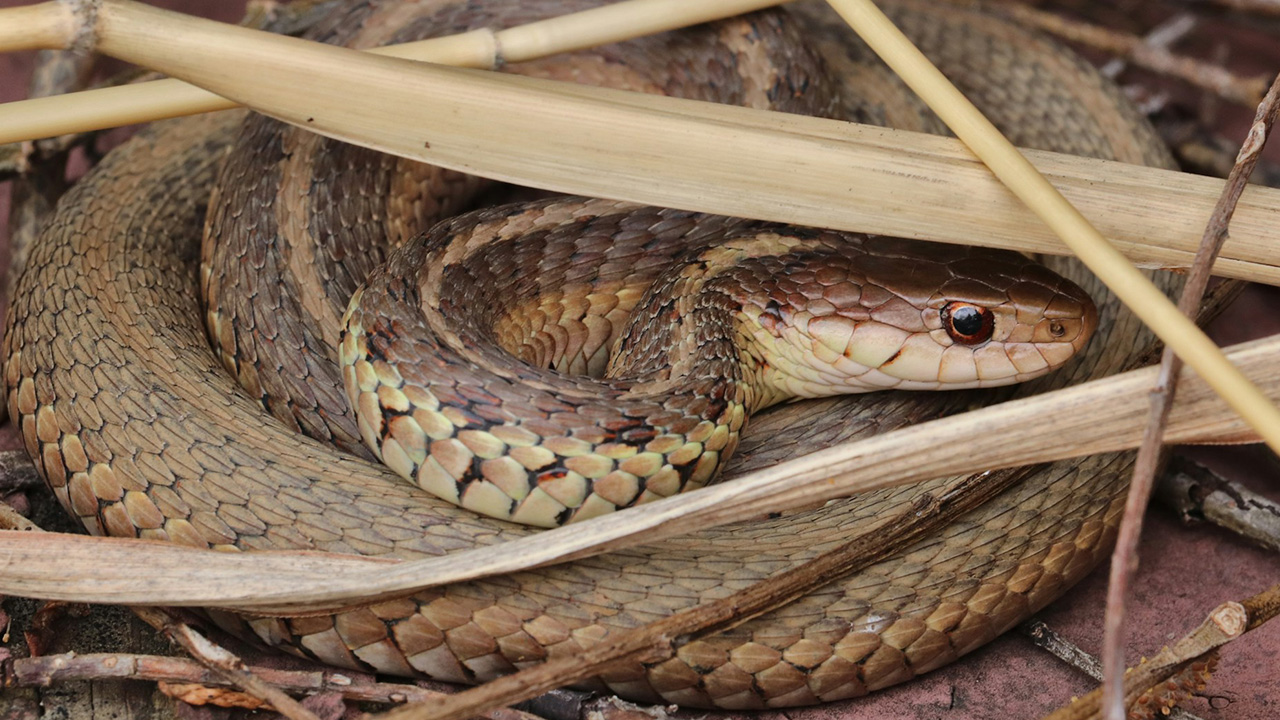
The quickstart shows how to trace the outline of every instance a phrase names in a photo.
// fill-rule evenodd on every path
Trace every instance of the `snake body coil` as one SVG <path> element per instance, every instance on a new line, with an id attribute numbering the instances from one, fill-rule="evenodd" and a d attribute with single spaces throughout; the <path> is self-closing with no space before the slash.
<path id="1" fill-rule="evenodd" d="M 217 191 L 209 227 L 217 235 L 227 217 L 216 209 L 230 196 L 249 194 L 249 180 L 279 174 L 288 204 L 330 182 L 281 173 L 284 164 L 341 165 L 346 162 L 301 151 L 310 141 L 258 127 L 238 129 L 239 117 L 223 115 L 154 127 L 117 151 L 67 196 L 33 256 L 16 294 L 6 341 L 10 409 L 30 453 L 63 505 L 95 533 L 164 539 L 220 549 L 301 548 L 408 559 L 522 537 L 527 529 L 479 517 L 428 496 L 379 466 L 294 434 L 287 424 L 359 449 L 357 422 L 332 416 L 328 400 L 343 403 L 339 371 L 324 364 L 336 345 L 342 317 L 325 301 L 286 298 L 248 276 L 261 269 L 281 287 L 354 291 L 358 272 L 305 270 L 300 255 L 340 256 L 330 245 L 278 253 L 248 243 L 231 252 L 245 272 L 220 281 L 208 249 L 197 272 L 198 242 L 222 150 L 238 135 L 274 157 L 267 171 L 247 177 L 234 157 L 223 174 L 243 181 Z M 1020 485 L 907 551 L 722 634 L 687 644 L 670 661 L 617 667 L 596 684 L 635 699 L 732 708 L 796 705 L 856 696 L 936 668 L 989 640 L 1058 595 L 1100 559 L 1112 535 L 1130 459 L 1124 454 L 1038 467 Z M 403 599 L 332 615 L 296 618 L 250 618 L 214 613 L 227 627 L 332 664 L 472 683 L 590 645 L 617 629 L 629 628 L 732 592 L 859 535 L 882 514 L 948 482 L 878 492 L 780 518 L 713 530 L 551 568 L 428 590 Z M 1081 63 L 1048 44 L 980 15 L 905 2 L 894 17 L 1020 143 L 1154 164 L 1168 161 L 1136 114 Z M 757 440 L 744 436 L 730 473 L 824 444 L 963 409 L 977 396 L 910 397 L 882 393 L 854 401 L 832 399 L 780 408 L 756 420 Z M 1056 266 L 1099 302 L 1099 331 L 1082 356 L 1039 388 L 1106 374 L 1133 364 L 1146 341 L 1139 324 L 1072 262 Z M 274 237 L 401 222 L 354 190 L 339 190 L 357 201 L 329 219 L 317 212 L 257 218 L 260 234 Z M 900 123 L 926 117 L 905 100 L 870 106 L 845 93 L 831 100 L 855 112 Z M 895 83 L 840 42 L 826 62 L 875 86 Z M 596 369 L 609 331 L 567 353 L 566 370 Z M 378 29 L 378 4 L 352 3 L 356 26 Z M 541 337 L 553 340 L 582 316 L 546 319 Z M 319 320 L 297 323 L 276 310 L 311 304 Z M 761 92 L 804 85 L 791 71 L 773 75 Z M 237 290 L 278 302 L 275 309 L 239 305 Z M 430 203 L 420 191 L 401 203 L 417 218 Z M 404 174 L 364 171 L 386 186 L 403 185 Z M 832 22 L 808 9 L 803 21 L 810 32 Z M 263 372 L 272 364 L 301 369 L 283 378 Z M 211 353 L 200 317 L 208 312 L 216 351 Z M 230 313 L 251 319 L 247 332 L 225 320 Z M 225 362 L 251 391 L 247 394 L 222 370 Z M 207 307 L 195 302 L 197 285 L 206 291 Z M 535 340 L 524 352 L 541 362 Z M 264 403 L 286 421 L 263 416 Z"/>

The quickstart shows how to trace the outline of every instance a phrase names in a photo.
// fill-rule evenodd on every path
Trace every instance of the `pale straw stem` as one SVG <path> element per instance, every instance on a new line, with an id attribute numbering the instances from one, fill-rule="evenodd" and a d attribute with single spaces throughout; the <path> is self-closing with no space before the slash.
<path id="1" fill-rule="evenodd" d="M 1280 453 L 1280 411 L 1230 362 L 1213 342 L 1089 223 L 928 59 L 909 40 L 870 0 L 827 0 L 850 25 L 1022 202 L 1034 211 L 1115 294 L 1215 390 L 1254 429 L 1273 450 Z"/>

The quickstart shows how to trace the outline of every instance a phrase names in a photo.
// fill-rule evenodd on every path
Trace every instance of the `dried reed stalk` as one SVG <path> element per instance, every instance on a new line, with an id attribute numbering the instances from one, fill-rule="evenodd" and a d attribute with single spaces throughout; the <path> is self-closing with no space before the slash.
<path id="1" fill-rule="evenodd" d="M 275 101 L 292 103 L 295 123 L 337 135 L 343 125 L 371 144 L 433 162 L 552 189 L 767 220 L 1063 255 L 1064 246 L 956 140 L 832 121 L 434 67 L 365 57 L 378 67 L 353 71 L 354 53 L 273 36 L 263 56 L 216 50 L 216 42 L 179 31 L 186 22 L 170 31 L 141 31 L 120 41 L 135 46 L 128 56 L 176 72 L 206 73 L 200 81 L 269 111 Z M 1211 178 L 1030 150 L 1026 155 L 1129 256 L 1145 267 L 1188 267 L 1223 182 Z M 1280 257 L 1270 241 L 1280 204 L 1280 190 L 1254 187 L 1244 196 L 1216 274 L 1280 285 Z M 0 143 L 32 136 L 14 130 L 31 121 L 30 101 L 0 105 Z M 315 63 L 335 65 L 353 85 L 307 83 L 305 93 L 288 78 L 320 72 Z M 372 94 L 400 98 L 369 118 L 361 79 L 368 70 L 384 84 Z M 235 38 L 257 38 L 257 33 L 229 28 Z M 419 130 L 426 115 L 440 123 L 429 131 Z M 442 122 L 456 110 L 457 122 Z"/>
<path id="2" fill-rule="evenodd" d="M 1015 466 L 1136 447 L 1147 416 L 1146 397 L 1159 369 L 1148 368 L 899 430 L 822 450 L 709 488 L 520 539 L 519 554 L 502 544 L 455 553 L 446 557 L 401 563 L 309 552 L 219 553 L 160 542 L 62 535 L 0 532 L 0 593 L 43 598 L 135 605 L 187 605 L 247 608 L 257 612 L 288 613 L 338 607 L 357 601 L 372 602 L 416 589 L 567 561 L 757 516 L 762 506 L 784 511 L 870 489 L 993 468 Z M 1250 440 L 1247 428 L 1199 378 L 1186 371 L 1166 436 L 1169 442 Z M 1279 336 L 1230 348 L 1231 359 L 1280 399 Z M 953 453 L 955 443 L 963 443 L 968 453 Z M 191 576 L 190 567 L 201 567 L 198 577 Z"/>
<path id="3" fill-rule="evenodd" d="M 505 63 L 514 63 L 634 38 L 750 12 L 777 4 L 786 0 L 726 0 L 692 3 L 682 0 L 625 0 L 595 8 L 501 30 L 482 29 L 444 37 L 367 50 L 371 53 L 459 67 L 494 69 Z M 238 103 L 173 78 L 122 86 L 96 89 L 16 104 L 7 122 L 6 136 L 35 136 L 77 133 L 234 108 Z M 11 20 L 15 25 L 23 21 L 21 15 Z M 7 48 L 0 37 L 0 51 Z"/>
<path id="4" fill-rule="evenodd" d="M 98 51 L 157 69 L 232 98 L 289 123 L 368 147 L 496 178 L 564 189 L 576 179 L 592 194 L 648 201 L 656 178 L 670 163 L 675 139 L 698 137 L 711 154 L 693 190 L 724 192 L 727 179 L 718 167 L 724 157 L 759 157 L 768 141 L 729 125 L 696 128 L 660 112 L 669 99 L 407 63 L 164 12 L 124 0 L 101 0 L 83 5 L 90 9 L 61 43 L 69 47 L 91 36 Z M 1193 323 L 1144 277 L 976 111 L 898 30 L 867 0 L 850 0 L 835 4 L 892 67 L 907 71 L 906 82 L 934 102 L 935 110 L 993 170 L 1153 331 L 1204 377 L 1274 450 L 1280 451 L 1280 413 Z M 622 152 L 632 181 L 622 193 L 587 169 L 606 156 L 616 173 Z M 779 177 L 814 176 L 802 155 L 780 157 Z M 518 142 L 517 155 L 492 156 L 503 137 Z M 722 119 L 737 115 L 737 109 L 711 105 Z M 295 77 L 325 76 L 325 83 L 296 83 Z M 419 130 L 419 118 L 433 118 L 426 132 Z M 766 121 L 786 123 L 774 113 L 765 113 Z M 687 199 L 656 204 L 689 206 Z M 216 48 L 216 57 L 205 57 L 204 47 Z M 640 182 L 649 192 L 634 192 Z"/>
<path id="5" fill-rule="evenodd" d="M 1187 364 L 1196 369 L 1259 434 L 1272 449 L 1280 453 L 1280 411 L 1234 367 L 1203 331 L 1117 250 L 911 42 L 870 0 L 827 0 L 861 37 L 930 107 L 1021 201 L 1046 223 L 1090 270 Z"/>

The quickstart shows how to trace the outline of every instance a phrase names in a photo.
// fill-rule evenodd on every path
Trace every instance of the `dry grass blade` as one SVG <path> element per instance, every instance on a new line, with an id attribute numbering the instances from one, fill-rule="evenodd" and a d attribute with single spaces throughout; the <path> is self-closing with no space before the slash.
<path id="1" fill-rule="evenodd" d="M 417 64 L 196 21 L 150 9 L 108 2 L 103 9 L 124 8 L 129 25 L 103 17 L 103 49 L 193 80 L 299 125 L 426 161 L 551 189 L 760 219 L 1063 255 L 1062 244 L 956 140 L 830 121 Z M 1027 152 L 1028 157 L 1129 256 L 1147 268 L 1188 266 L 1223 182 L 1187 174 L 1042 152 Z M 1280 265 L 1271 241 L 1280 191 L 1261 188 L 1246 193 L 1217 274 L 1280 284 Z M 0 141 L 16 139 L 10 132 L 26 114 L 19 102 L 0 107 Z M 324 84 L 298 83 L 292 78 L 323 71 L 333 74 Z M 434 117 L 432 128 L 424 131 L 421 117 Z"/>
<path id="2" fill-rule="evenodd" d="M 260 612 L 290 613 L 367 602 L 426 587 L 561 562 L 758 516 L 762 507 L 783 511 L 887 485 L 1131 448 L 1138 443 L 1146 413 L 1144 401 L 1158 369 L 1148 368 L 822 450 L 712 487 L 522 539 L 519 554 L 500 544 L 434 559 L 397 563 L 319 553 L 218 553 L 159 542 L 73 536 L 35 536 L 0 532 L 0 592 L 25 596 L 136 605 L 189 605 L 248 608 Z M 1247 440 L 1253 436 L 1201 379 L 1186 373 L 1167 436 L 1170 442 Z M 1280 348 L 1280 336 L 1231 348 L 1231 359 L 1280 399 L 1280 366 L 1273 361 Z M 969 453 L 951 452 L 962 441 Z M 191 577 L 190 567 L 201 567 L 200 577 Z M 1023 442 L 1006 442 L 1016 432 Z"/>
<path id="3" fill-rule="evenodd" d="M 41 4 L 5 9 L 0 17 L 0 52 L 42 49 L 68 49 L 78 38 L 79 21 L 71 3 L 46 2 Z"/>
<path id="4" fill-rule="evenodd" d="M 551 660 L 454 695 L 431 698 L 422 703 L 389 712 L 373 720 L 462 720 L 495 708 L 524 700 L 565 685 L 593 677 L 620 661 L 630 659 L 654 663 L 673 657 L 680 647 L 698 637 L 735 626 L 791 602 L 816 589 L 879 560 L 883 560 L 1013 486 L 1025 477 L 1025 471 L 1014 470 L 996 474 L 971 476 L 958 481 L 934 495 L 924 495 L 894 517 L 888 517 L 835 550 L 727 596 L 610 637 L 575 654 Z"/>
<path id="5" fill-rule="evenodd" d="M 101 0 L 82 32 L 92 32 L 100 52 L 157 69 L 223 94 L 287 122 L 372 148 L 494 178 L 689 208 L 689 197 L 673 197 L 658 177 L 670 174 L 676 139 L 693 140 L 688 123 L 653 109 L 690 107 L 679 101 L 551 83 L 473 74 L 463 70 L 417 65 L 167 13 L 123 0 Z M 868 24 L 859 30 L 880 55 L 890 50 L 890 67 L 906 62 L 932 80 L 928 94 L 941 93 L 957 104 L 934 109 L 980 157 L 993 164 L 991 169 L 1163 340 L 1172 346 L 1275 449 L 1280 450 L 1280 412 L 1225 358 L 1220 350 L 1139 272 L 1000 135 L 979 128 L 993 129 L 873 5 L 847 2 Z M 717 132 L 697 135 L 706 164 L 690 189 L 700 198 L 725 193 L 731 183 L 720 170 L 724 158 L 747 156 L 759 163 L 762 152 L 781 149 L 757 135 L 721 124 Z M 787 153 L 775 159 L 780 178 L 814 177 L 802 155 Z M 432 126 L 423 133 L 419 114 L 397 117 L 398 113 L 419 107 L 424 100 L 433 103 Z M 521 139 L 500 158 L 494 155 L 501 137 Z M 597 175 L 599 158 L 613 156 L 611 177 Z M 296 83 L 294 77 L 324 72 L 324 84 Z M 642 125 L 634 115 L 619 119 L 614 111 L 624 108 L 649 115 Z M 740 109 L 714 106 L 721 119 L 736 116 Z M 632 178 L 627 191 L 618 192 L 619 170 Z M 217 62 L 194 49 L 217 46 Z M 766 112 L 767 122 L 783 125 L 790 121 Z M 813 216 L 793 218 L 806 224 L 826 224 Z M 541 88 L 541 93 L 520 92 L 521 86 Z M 249 63 L 244 73 L 237 72 L 240 61 Z M 720 211 L 697 201 L 698 209 Z M 445 113 L 445 98 L 454 105 Z M 882 39 L 896 37 L 886 48 Z"/>
<path id="6" fill-rule="evenodd" d="M 1124 603 L 1136 565 L 1138 543 L 1145 514 L 1161 459 L 1165 426 L 1177 391 L 1177 377 L 1184 361 L 1167 346 L 1162 354 L 1159 378 L 1151 397 L 1151 417 L 1139 448 L 1125 509 L 1110 568 L 1103 659 L 1105 671 L 1104 694 L 1104 717 L 1108 720 L 1122 720 L 1126 709 L 1122 689 L 1125 664 L 1123 654 L 1124 632 Z M 1228 233 L 1228 228 L 1238 202 L 1257 164 L 1280 109 L 1280 77 L 1276 77 L 1257 110 L 1254 121 L 1227 180 L 1226 187 L 1204 232 L 1202 242 L 1177 307 L 1189 320 L 1196 316 L 1209 283 L 1212 265 Z"/>
<path id="7" fill-rule="evenodd" d="M 239 657 L 201 635 L 185 623 L 174 618 L 164 611 L 153 608 L 136 608 L 134 613 L 188 652 L 197 660 L 229 683 L 251 696 L 269 704 L 277 712 L 289 720 L 320 720 L 317 716 L 281 690 L 256 676 Z"/>
<path id="8" fill-rule="evenodd" d="M 1145 324 L 1214 387 L 1274 451 L 1280 452 L 1280 410 L 1241 374 L 1190 318 L 1183 314 L 1105 238 L 890 21 L 870 0 L 827 0 L 877 54 L 912 88 L 1017 197 L 1029 206 L 1074 252 Z"/>
<path id="9" fill-rule="evenodd" d="M 506 63 L 515 63 L 716 20 L 775 5 L 784 0 L 717 0 L 713 2 L 688 3 L 683 0 L 625 0 L 596 8 L 502 30 L 477 30 L 445 37 L 368 50 L 375 54 L 460 67 L 492 69 Z M 25 102 L 7 119 L 7 134 L 28 136 L 78 133 L 232 108 L 238 105 L 218 95 L 172 78 L 131 85 L 98 89 Z"/>

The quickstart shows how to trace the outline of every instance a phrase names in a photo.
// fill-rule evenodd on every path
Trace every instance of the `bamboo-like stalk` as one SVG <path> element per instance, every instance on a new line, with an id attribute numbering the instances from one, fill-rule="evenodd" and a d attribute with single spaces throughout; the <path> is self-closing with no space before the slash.
<path id="1" fill-rule="evenodd" d="M 1018 198 L 1031 208 L 1115 294 L 1190 366 L 1196 370 L 1251 425 L 1272 449 L 1280 454 L 1280 411 L 1230 362 L 1204 332 L 1118 251 L 914 45 L 870 0 L 827 0 L 858 34 L 930 107 Z"/>
<path id="2" fill-rule="evenodd" d="M 656 541 L 686 532 L 690 527 L 707 528 L 758 516 L 762 506 L 781 511 L 873 489 L 995 468 L 1017 466 L 1136 447 L 1148 416 L 1145 399 L 1159 369 L 1154 366 L 836 446 L 739 477 L 734 481 L 519 539 L 519 553 L 502 544 L 453 553 L 447 557 L 399 563 L 382 560 L 307 552 L 218 553 L 161 542 L 0 531 L 0 593 L 40 598 L 136 605 L 185 605 L 243 608 L 262 613 L 310 612 L 354 602 L 369 603 L 410 590 L 523 570 Z M 1186 375 L 1165 436 L 1170 443 L 1247 441 L 1255 437 L 1200 378 Z M 1280 399 L 1280 336 L 1229 348 L 1231 359 Z"/>
<path id="3" fill-rule="evenodd" d="M 39 4 L 0 10 L 0 52 L 9 52 L 40 49 L 65 49 L 74 42 L 79 24 L 70 3 L 46 2 Z"/>
<path id="4" fill-rule="evenodd" d="M 693 3 L 682 0 L 627 0 L 502 30 L 480 29 L 444 37 L 367 50 L 371 53 L 459 67 L 493 69 L 504 63 L 522 62 L 693 25 L 762 9 L 788 0 L 721 0 Z M 173 78 L 73 93 L 21 105 L 22 110 L 6 118 L 0 143 L 79 133 L 233 108 L 237 103 Z M 22 28 L 25 24 L 45 33 L 41 42 L 56 43 L 69 31 L 60 25 L 71 21 L 65 9 L 57 16 L 43 5 L 0 10 L 0 28 Z M 0 51 L 7 49 L 0 34 Z M 31 41 L 23 34 L 23 43 Z"/>
<path id="5" fill-rule="evenodd" d="M 129 59 L 193 79 L 301 126 L 410 157 L 544 188 L 752 218 L 1045 253 L 1065 253 L 1062 243 L 1019 202 L 957 140 L 818 119 L 406 63 L 356 53 L 128 6 L 142 25 L 131 39 L 112 40 Z M 1134 260 L 1148 267 L 1188 266 L 1223 182 L 1212 178 L 1030 150 L 1026 154 Z M 1251 187 L 1241 204 L 1216 274 L 1280 285 L 1280 257 L 1270 240 L 1280 213 L 1280 190 Z M 13 132 L 24 125 L 37 136 L 44 119 L 31 123 L 31 107 L 48 107 L 47 122 L 56 122 L 61 111 L 39 100 L 0 105 L 0 143 L 33 136 Z M 315 74 L 322 64 L 330 74 L 325 83 L 299 83 L 292 78 Z M 118 13 L 119 3 L 107 2 L 103 13 Z M 116 109 L 124 113 L 132 100 L 123 96 Z"/>

